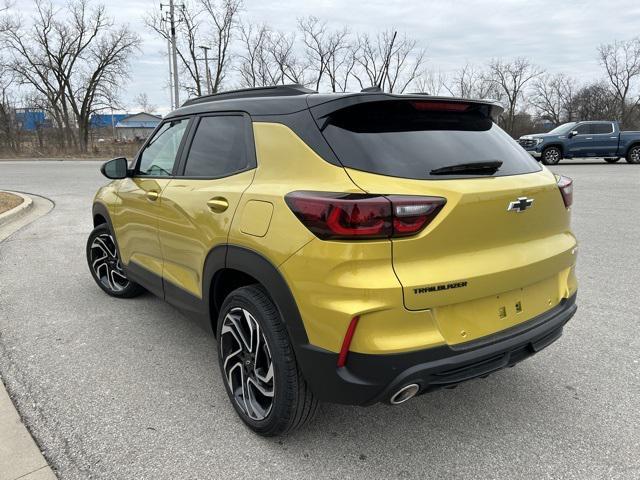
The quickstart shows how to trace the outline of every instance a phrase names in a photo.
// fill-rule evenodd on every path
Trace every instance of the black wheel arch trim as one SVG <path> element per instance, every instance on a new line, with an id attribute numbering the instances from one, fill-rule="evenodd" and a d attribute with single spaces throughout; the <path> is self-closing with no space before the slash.
<path id="1" fill-rule="evenodd" d="M 277 267 L 269 260 L 257 251 L 244 247 L 232 244 L 214 247 L 208 255 L 205 264 L 203 278 L 203 292 L 215 292 L 220 276 L 224 269 L 231 269 L 239 271 L 256 279 L 267 291 L 276 305 L 291 338 L 294 350 L 300 345 L 308 343 L 308 339 L 296 301 L 286 281 Z M 221 269 L 221 256 L 218 249 L 225 249 L 224 263 Z M 212 313 L 216 312 L 216 322 L 219 305 L 214 304 L 210 310 Z"/>
<path id="2" fill-rule="evenodd" d="M 92 210 L 92 220 L 94 228 L 99 225 L 95 223 L 95 220 L 98 215 L 104 218 L 112 234 L 119 258 L 122 258 L 120 254 L 119 247 L 118 243 L 109 212 L 108 207 L 103 203 L 97 201 L 93 203 Z"/>

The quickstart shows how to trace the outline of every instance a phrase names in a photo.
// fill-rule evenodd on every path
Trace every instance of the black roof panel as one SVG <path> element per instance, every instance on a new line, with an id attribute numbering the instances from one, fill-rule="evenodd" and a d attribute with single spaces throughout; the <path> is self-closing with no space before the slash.
<path id="1" fill-rule="evenodd" d="M 254 116 L 281 115 L 291 114 L 311 108 L 316 116 L 326 114 L 333 110 L 362 102 L 415 98 L 446 101 L 465 101 L 477 103 L 489 104 L 495 107 L 494 113 L 501 113 L 502 107 L 498 104 L 488 100 L 476 100 L 451 97 L 434 97 L 423 94 L 394 94 L 377 92 L 335 93 L 320 94 L 299 85 L 282 85 L 282 86 L 254 88 L 238 90 L 203 96 L 188 100 L 179 108 L 169 113 L 165 118 L 172 118 L 177 116 L 211 112 L 242 111 Z"/>

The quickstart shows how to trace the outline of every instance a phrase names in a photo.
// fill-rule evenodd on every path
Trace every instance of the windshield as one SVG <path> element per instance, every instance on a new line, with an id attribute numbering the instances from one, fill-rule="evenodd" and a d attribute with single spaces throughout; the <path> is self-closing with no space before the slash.
<path id="1" fill-rule="evenodd" d="M 547 133 L 552 134 L 556 134 L 560 135 L 568 133 L 577 123 L 578 122 L 570 122 L 558 126 L 552 130 Z"/>

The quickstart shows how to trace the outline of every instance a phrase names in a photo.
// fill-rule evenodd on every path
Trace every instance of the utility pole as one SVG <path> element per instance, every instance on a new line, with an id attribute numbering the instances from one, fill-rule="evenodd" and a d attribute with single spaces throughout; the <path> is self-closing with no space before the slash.
<path id="1" fill-rule="evenodd" d="M 164 3 L 160 3 L 160 8 L 162 12 L 166 6 L 169 11 L 161 15 L 161 21 L 164 25 L 168 24 L 167 43 L 169 62 L 169 86 L 171 98 L 171 109 L 180 107 L 177 55 L 176 32 L 176 25 L 180 20 L 176 18 L 176 7 L 184 8 L 184 4 L 176 5 L 173 0 L 169 0 L 168 4 Z"/>
<path id="2" fill-rule="evenodd" d="M 168 58 L 170 59 L 169 64 L 169 84 L 170 98 L 171 110 L 175 109 L 174 104 L 173 79 L 173 72 L 171 58 L 171 40 L 169 35 L 167 35 L 167 48 Z"/>
<path id="3" fill-rule="evenodd" d="M 199 46 L 204 52 L 205 67 L 206 77 L 205 75 L 207 86 L 207 94 L 211 94 L 211 82 L 209 66 L 208 61 L 208 50 L 210 50 L 210 47 L 206 46 Z"/>
<path id="4" fill-rule="evenodd" d="M 175 11 L 174 0 L 169 0 L 169 13 L 170 29 L 170 33 L 172 48 L 172 60 L 174 88 L 174 98 L 175 106 L 178 107 L 180 106 L 179 95 L 179 83 L 178 79 L 177 58 L 176 36 L 175 19 Z"/>

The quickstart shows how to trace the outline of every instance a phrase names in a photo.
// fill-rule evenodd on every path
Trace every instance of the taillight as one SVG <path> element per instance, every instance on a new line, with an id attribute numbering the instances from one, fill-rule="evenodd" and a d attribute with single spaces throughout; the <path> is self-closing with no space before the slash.
<path id="1" fill-rule="evenodd" d="M 318 237 L 325 240 L 334 239 L 370 239 L 400 237 L 416 234 L 429 224 L 447 201 L 440 197 L 385 196 L 381 195 L 336 193 L 326 192 L 293 192 L 286 195 L 285 199 L 289 207 L 301 222 Z"/>
<path id="2" fill-rule="evenodd" d="M 566 208 L 568 208 L 572 205 L 573 201 L 573 180 L 568 177 L 560 175 L 556 176 L 558 186 L 562 195 L 563 200 Z"/>

